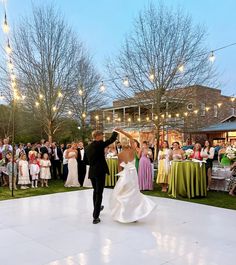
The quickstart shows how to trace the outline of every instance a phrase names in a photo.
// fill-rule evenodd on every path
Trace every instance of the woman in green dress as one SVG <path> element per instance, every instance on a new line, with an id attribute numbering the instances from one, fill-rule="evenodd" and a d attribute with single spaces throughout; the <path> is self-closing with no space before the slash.
<path id="1" fill-rule="evenodd" d="M 133 143 L 135 151 L 135 166 L 138 173 L 139 165 L 140 153 L 141 151 L 139 142 L 135 139 L 132 141 L 134 141 Z"/>
<path id="2" fill-rule="evenodd" d="M 222 148 L 219 150 L 218 155 L 218 160 L 220 164 L 220 165 L 225 166 L 230 166 L 231 164 L 231 160 L 227 157 L 226 152 L 227 147 L 228 147 L 231 145 L 228 143 L 224 144 L 223 144 Z"/>

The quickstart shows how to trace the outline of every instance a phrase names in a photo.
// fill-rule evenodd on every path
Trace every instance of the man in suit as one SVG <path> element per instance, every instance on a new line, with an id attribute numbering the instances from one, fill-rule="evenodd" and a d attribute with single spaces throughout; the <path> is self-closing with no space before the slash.
<path id="1" fill-rule="evenodd" d="M 58 171 L 58 175 L 59 179 L 62 179 L 61 166 L 61 165 L 63 158 L 63 154 L 60 148 L 57 146 L 56 142 L 53 142 L 51 146 L 52 148 L 51 160 L 52 166 L 53 178 L 56 179 L 57 179 L 57 173 Z"/>
<path id="2" fill-rule="evenodd" d="M 103 132 L 95 129 L 92 133 L 93 142 L 87 146 L 86 151 L 86 157 L 90 166 L 89 177 L 91 180 L 94 191 L 93 192 L 93 202 L 94 206 L 93 217 L 93 224 L 96 224 L 100 222 L 100 217 L 99 219 L 100 212 L 103 208 L 102 203 L 102 197 L 105 184 L 105 177 L 109 172 L 108 166 L 106 162 L 104 153 L 106 153 L 104 149 L 115 141 L 117 137 L 118 133 L 114 131 L 109 139 L 103 142 Z"/>
<path id="3" fill-rule="evenodd" d="M 84 145 L 82 141 L 79 141 L 78 146 L 78 150 L 77 148 L 78 154 L 77 160 L 78 164 L 78 180 L 82 188 L 83 186 L 83 185 L 86 173 L 86 167 L 85 156 Z"/>

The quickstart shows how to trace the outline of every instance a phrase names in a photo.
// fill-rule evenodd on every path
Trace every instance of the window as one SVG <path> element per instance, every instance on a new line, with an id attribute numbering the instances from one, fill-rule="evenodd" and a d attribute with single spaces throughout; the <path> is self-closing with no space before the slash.
<path id="1" fill-rule="evenodd" d="M 231 108 L 231 115 L 235 115 L 235 109 L 233 108 Z"/>
<path id="2" fill-rule="evenodd" d="M 216 117 L 217 119 L 218 115 L 218 106 L 216 105 L 214 105 L 214 117 Z"/>
<path id="3" fill-rule="evenodd" d="M 206 104 L 205 103 L 201 103 L 200 108 L 200 114 L 201 116 L 205 116 L 206 110 Z"/>

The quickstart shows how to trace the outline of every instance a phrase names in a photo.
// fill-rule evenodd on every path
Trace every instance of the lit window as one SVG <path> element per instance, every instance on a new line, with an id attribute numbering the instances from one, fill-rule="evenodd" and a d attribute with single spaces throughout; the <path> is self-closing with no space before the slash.
<path id="1" fill-rule="evenodd" d="M 200 114 L 201 116 L 205 116 L 206 110 L 206 104 L 205 103 L 201 103 L 200 108 Z"/>

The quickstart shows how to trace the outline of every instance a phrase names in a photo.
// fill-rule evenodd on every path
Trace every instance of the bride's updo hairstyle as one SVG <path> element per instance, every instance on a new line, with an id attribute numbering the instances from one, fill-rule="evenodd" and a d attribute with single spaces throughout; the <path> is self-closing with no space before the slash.
<path id="1" fill-rule="evenodd" d="M 122 137 L 121 142 L 122 147 L 129 147 L 129 142 L 127 138 L 123 138 Z"/>

